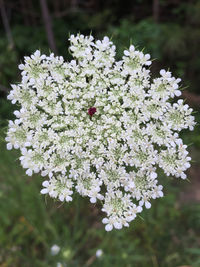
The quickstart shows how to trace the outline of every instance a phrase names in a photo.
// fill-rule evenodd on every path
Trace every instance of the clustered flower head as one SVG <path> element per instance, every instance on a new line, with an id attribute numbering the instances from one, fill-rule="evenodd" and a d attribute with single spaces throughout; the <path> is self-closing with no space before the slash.
<path id="1" fill-rule="evenodd" d="M 74 59 L 69 62 L 65 62 L 63 57 L 52 54 L 46 56 L 37 51 L 30 57 L 25 57 L 25 64 L 20 64 L 19 68 L 22 72 L 22 80 L 20 84 L 13 85 L 8 99 L 22 107 L 14 113 L 17 119 L 9 122 L 9 128 L 6 139 L 8 149 L 20 149 L 22 154 L 20 158 L 22 167 L 26 169 L 26 174 L 30 176 L 34 173 L 41 173 L 45 178 L 41 192 L 61 201 L 72 201 L 73 192 L 77 192 L 83 196 L 88 196 L 91 203 L 101 202 L 103 211 L 106 215 L 102 221 L 105 225 L 106 231 L 129 226 L 129 224 L 144 207 L 150 208 L 152 199 L 163 197 L 163 186 L 158 184 L 157 173 L 158 168 L 162 169 L 167 176 L 172 175 L 178 178 L 186 179 L 185 170 L 189 168 L 191 159 L 188 155 L 187 147 L 179 136 L 179 132 L 183 129 L 193 130 L 195 124 L 191 108 L 182 100 L 172 103 L 172 98 L 180 96 L 181 92 L 179 88 L 180 79 L 173 78 L 170 71 L 161 70 L 158 78 L 152 79 L 149 67 L 151 63 L 150 55 L 136 50 L 132 44 L 129 49 L 124 51 L 124 55 L 120 61 L 115 60 L 115 47 L 108 37 L 96 41 L 92 36 L 71 35 L 69 39 L 71 44 L 69 48 Z"/>

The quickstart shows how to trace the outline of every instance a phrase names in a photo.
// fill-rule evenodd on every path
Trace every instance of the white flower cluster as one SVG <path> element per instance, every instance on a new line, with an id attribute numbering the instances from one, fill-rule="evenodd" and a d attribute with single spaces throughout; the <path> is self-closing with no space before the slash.
<path id="1" fill-rule="evenodd" d="M 162 185 L 158 185 L 157 174 L 157 169 L 161 168 L 166 174 L 186 179 L 185 170 L 190 167 L 190 159 L 188 155 L 187 148 L 177 134 L 183 129 L 188 128 L 192 131 L 195 124 L 191 108 L 181 100 L 175 103 L 171 103 L 171 99 L 182 94 L 179 88 L 180 79 L 175 79 L 169 71 L 161 70 L 159 78 L 151 79 L 149 67 L 151 63 L 149 54 L 137 51 L 132 44 L 129 49 L 124 51 L 124 55 L 121 61 L 115 61 L 115 47 L 108 37 L 95 41 L 92 36 L 70 35 L 70 50 L 74 59 L 66 63 L 63 58 L 54 55 L 46 56 L 37 51 L 30 57 L 25 57 L 25 63 L 18 66 L 22 73 L 22 80 L 20 84 L 12 86 L 8 99 L 21 106 L 21 110 L 13 112 L 17 118 L 9 123 L 9 128 L 6 139 L 8 149 L 16 148 L 21 150 L 20 164 L 26 169 L 27 176 L 38 172 L 49 178 L 43 182 L 42 194 L 47 194 L 62 201 L 71 201 L 73 192 L 76 191 L 83 196 L 88 196 L 93 204 L 99 199 L 102 204 L 102 211 L 107 214 L 103 221 L 106 230 L 119 229 L 127 225 L 142 211 L 142 207 L 151 208 L 150 200 L 163 196 Z"/>

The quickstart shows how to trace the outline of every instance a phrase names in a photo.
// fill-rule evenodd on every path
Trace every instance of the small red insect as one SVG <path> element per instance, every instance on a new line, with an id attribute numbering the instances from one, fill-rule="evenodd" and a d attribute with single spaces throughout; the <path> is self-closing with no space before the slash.
<path id="1" fill-rule="evenodd" d="M 88 110 L 88 114 L 92 117 L 96 112 L 97 111 L 95 107 L 90 107 Z"/>

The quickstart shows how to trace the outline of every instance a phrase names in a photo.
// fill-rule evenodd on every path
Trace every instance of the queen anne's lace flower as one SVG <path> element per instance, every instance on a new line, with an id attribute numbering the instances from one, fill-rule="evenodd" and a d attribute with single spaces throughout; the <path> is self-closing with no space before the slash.
<path id="1" fill-rule="evenodd" d="M 158 185 L 157 174 L 157 167 L 161 168 L 166 174 L 186 179 L 185 170 L 190 167 L 190 159 L 186 148 L 178 134 L 180 130 L 188 128 L 193 131 L 194 125 L 194 118 L 191 114 L 193 110 L 181 100 L 176 103 L 171 103 L 171 98 L 182 95 L 179 86 L 180 79 L 175 79 L 169 71 L 161 70 L 159 78 L 151 79 L 150 72 L 147 68 L 151 64 L 150 55 L 136 50 L 132 44 L 125 52 L 121 61 L 115 61 L 115 47 L 107 36 L 101 41 L 95 41 L 92 36 L 86 37 L 82 35 L 71 35 L 69 39 L 71 43 L 70 50 L 74 59 L 66 63 L 62 57 L 41 55 L 39 50 L 30 57 L 25 57 L 25 63 L 18 66 L 22 73 L 22 80 L 20 84 L 12 85 L 12 89 L 8 97 L 12 102 L 21 105 L 21 109 L 14 112 L 17 120 L 9 122 L 9 128 L 6 139 L 8 149 L 16 148 L 21 150 L 21 163 L 27 174 L 39 173 L 49 178 L 43 182 L 42 194 L 47 194 L 62 201 L 72 201 L 73 190 L 84 196 L 88 196 L 93 204 L 100 199 L 106 216 L 103 220 L 106 230 L 120 229 L 130 223 L 142 209 L 143 205 L 147 208 L 151 208 L 151 199 L 163 197 L 162 186 Z"/>

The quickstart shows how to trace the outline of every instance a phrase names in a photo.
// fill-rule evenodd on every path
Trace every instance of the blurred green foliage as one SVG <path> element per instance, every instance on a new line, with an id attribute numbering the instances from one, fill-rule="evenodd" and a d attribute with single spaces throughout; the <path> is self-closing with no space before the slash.
<path id="1" fill-rule="evenodd" d="M 18 59 L 17 52 L 8 46 L 6 38 L 0 38 L 0 79 L 0 83 L 3 85 L 7 85 L 17 79 L 17 65 Z"/>

